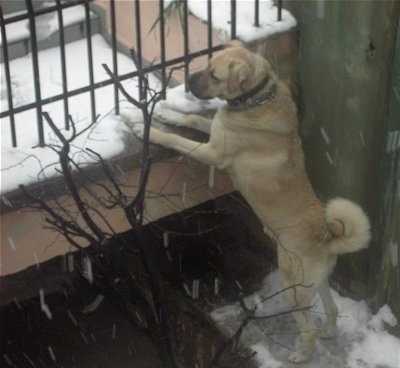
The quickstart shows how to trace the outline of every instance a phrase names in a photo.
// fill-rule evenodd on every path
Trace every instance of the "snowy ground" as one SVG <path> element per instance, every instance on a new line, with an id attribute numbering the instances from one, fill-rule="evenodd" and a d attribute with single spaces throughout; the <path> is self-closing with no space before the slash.
<path id="1" fill-rule="evenodd" d="M 298 331 L 294 320 L 290 314 L 266 320 L 252 321 L 245 329 L 241 339 L 242 344 L 256 352 L 256 358 L 260 368 L 287 368 L 296 367 L 319 368 L 400 368 L 400 340 L 387 332 L 387 326 L 397 326 L 397 321 L 388 306 L 383 306 L 374 316 L 364 301 L 359 302 L 340 296 L 337 292 L 332 291 L 339 310 L 339 316 L 337 324 L 337 335 L 333 340 L 318 340 L 317 348 L 310 361 L 301 365 L 296 365 L 288 362 L 287 358 L 295 344 Z M 269 315 L 289 310 L 282 294 L 281 294 L 261 304 L 262 299 L 282 289 L 279 271 L 275 271 L 264 280 L 262 290 L 245 299 L 246 306 L 251 307 L 258 306 L 257 315 Z M 223 332 L 230 336 L 236 331 L 243 318 L 240 307 L 236 305 L 228 305 L 213 311 L 211 315 Z M 323 323 L 324 318 L 322 305 L 317 297 L 313 310 L 316 319 L 319 324 Z"/>

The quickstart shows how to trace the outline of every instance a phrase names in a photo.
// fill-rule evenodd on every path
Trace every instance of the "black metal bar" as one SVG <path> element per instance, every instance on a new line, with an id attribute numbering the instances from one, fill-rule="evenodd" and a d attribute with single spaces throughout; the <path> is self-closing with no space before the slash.
<path id="1" fill-rule="evenodd" d="M 68 90 L 67 77 L 66 67 L 65 46 L 64 28 L 63 23 L 63 15 L 61 5 L 61 0 L 56 0 L 58 20 L 59 29 L 60 49 L 61 64 L 62 80 L 63 96 L 64 96 L 63 100 L 64 112 L 64 125 L 66 130 L 69 130 L 70 123 L 69 116 L 69 107 L 67 94 Z"/>
<path id="2" fill-rule="evenodd" d="M 278 0 L 277 7 L 278 8 L 277 11 L 278 12 L 277 15 L 277 20 L 280 21 L 282 20 L 282 12 L 283 0 Z"/>
<path id="3" fill-rule="evenodd" d="M 84 2 L 85 14 L 86 38 L 87 42 L 88 66 L 90 90 L 89 88 L 90 98 L 91 113 L 92 121 L 95 121 L 96 117 L 96 106 L 95 95 L 94 80 L 93 61 L 93 57 L 91 35 L 91 23 L 90 14 L 89 1 L 87 0 Z"/>
<path id="4" fill-rule="evenodd" d="M 162 94 L 162 99 L 166 99 L 166 82 L 167 84 L 166 78 L 166 74 L 165 61 L 166 57 L 165 38 L 165 29 L 164 6 L 164 0 L 159 0 L 159 16 L 160 38 L 160 56 L 161 72 Z"/>
<path id="5" fill-rule="evenodd" d="M 212 54 L 212 46 L 213 42 L 212 37 L 213 34 L 212 29 L 212 20 L 213 22 L 212 15 L 212 0 L 207 0 L 207 43 L 209 51 L 208 54 L 208 58 L 211 58 Z"/>
<path id="6" fill-rule="evenodd" d="M 203 56 L 208 54 L 209 50 L 210 49 L 206 48 L 193 53 L 186 56 L 188 57 L 183 56 L 168 60 L 165 63 L 165 67 L 167 67 L 178 64 L 184 62 L 188 59 L 189 62 L 195 58 Z M 68 92 L 67 97 L 69 98 L 89 91 L 93 88 L 95 89 L 103 87 L 110 85 L 114 83 L 112 79 L 108 79 L 96 83 L 92 86 L 87 86 L 76 89 Z M 42 100 L 39 102 L 43 105 L 61 100 L 65 97 L 62 94 L 54 96 Z M 36 102 L 14 108 L 14 114 L 19 113 L 36 107 Z M 137 77 L 139 72 L 135 71 L 120 76 L 117 78 L 121 81 Z M 148 73 L 153 72 L 161 68 L 161 64 L 159 62 L 158 64 L 154 64 L 146 68 L 143 68 L 144 73 Z M 0 112 L 0 118 L 2 118 L 10 115 L 10 111 Z M 212 51 L 214 52 L 222 49 L 224 45 L 220 45 L 213 47 Z"/>
<path id="7" fill-rule="evenodd" d="M 184 73 L 185 91 L 188 92 L 189 90 L 188 80 L 189 74 L 189 51 L 188 18 L 188 4 L 187 0 L 183 0 L 182 2 L 183 6 L 183 13 L 182 26 L 183 30 L 184 52 Z"/>
<path id="8" fill-rule="evenodd" d="M 33 4 L 32 0 L 25 0 L 27 10 L 29 18 L 29 24 L 31 45 L 33 76 L 35 94 L 37 123 L 38 127 L 38 134 L 39 146 L 44 146 L 44 133 L 42 112 L 41 99 L 40 80 L 39 65 L 38 56 L 37 41 L 35 21 L 34 14 Z"/>
<path id="9" fill-rule="evenodd" d="M 231 0 L 231 39 L 235 39 L 236 37 L 236 0 Z"/>
<path id="10" fill-rule="evenodd" d="M 259 27 L 260 26 L 259 17 L 259 0 L 255 0 L 255 6 L 254 15 L 255 13 L 254 25 L 255 27 Z"/>
<path id="11" fill-rule="evenodd" d="M 113 74 L 118 77 L 118 66 L 117 51 L 116 28 L 116 21 L 115 4 L 115 0 L 110 0 L 111 25 L 111 38 L 112 50 L 113 70 Z M 114 106 L 115 114 L 119 116 L 119 92 L 118 87 L 115 83 L 114 86 Z"/>
<path id="12" fill-rule="evenodd" d="M 17 139 L 16 135 L 15 122 L 12 92 L 11 80 L 10 71 L 8 49 L 6 33 L 6 28 L 4 22 L 2 7 L 0 5 L 0 22 L 2 43 L 4 64 L 5 80 L 7 89 L 7 93 L 8 109 L 10 112 L 10 122 L 11 138 L 12 146 L 15 147 L 17 146 Z"/>
<path id="13" fill-rule="evenodd" d="M 142 69 L 142 54 L 141 35 L 141 31 L 140 10 L 140 0 L 135 0 L 135 21 L 136 43 L 136 48 L 135 52 L 136 56 L 136 65 L 138 69 Z M 138 82 L 139 94 L 139 99 L 141 100 L 145 98 L 145 92 L 143 88 L 143 82 L 140 77 Z"/>

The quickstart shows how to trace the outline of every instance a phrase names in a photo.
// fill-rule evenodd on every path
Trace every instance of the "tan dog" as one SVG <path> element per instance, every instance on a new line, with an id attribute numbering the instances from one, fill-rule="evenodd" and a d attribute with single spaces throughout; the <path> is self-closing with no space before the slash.
<path id="1" fill-rule="evenodd" d="M 313 352 L 317 335 L 328 337 L 333 335 L 337 316 L 337 308 L 330 294 L 328 278 L 335 265 L 338 254 L 353 252 L 367 246 L 370 239 L 370 227 L 368 219 L 360 207 L 350 201 L 338 198 L 331 201 L 326 205 L 322 204 L 313 191 L 305 170 L 301 141 L 297 132 L 297 110 L 286 86 L 278 80 L 269 63 L 264 58 L 245 49 L 237 40 L 211 58 L 207 69 L 192 75 L 189 81 L 190 91 L 200 99 L 221 98 L 228 103 L 218 110 L 212 122 L 196 115 L 185 115 L 169 110 L 160 112 L 160 117 L 168 123 L 187 126 L 210 133 L 209 143 L 200 143 L 152 128 L 150 134 L 151 142 L 170 148 L 204 163 L 228 170 L 235 186 L 251 206 L 265 227 L 265 231 L 277 242 L 279 266 L 283 279 L 287 299 L 292 308 L 301 310 L 293 313 L 301 332 L 301 347 L 288 358 L 293 362 L 299 363 L 307 360 Z M 311 306 L 311 301 L 316 292 L 320 294 L 327 317 L 326 325 L 322 331 L 318 330 L 310 312 L 304 308 Z M 140 137 L 143 133 L 143 126 L 135 125 L 134 130 Z"/>

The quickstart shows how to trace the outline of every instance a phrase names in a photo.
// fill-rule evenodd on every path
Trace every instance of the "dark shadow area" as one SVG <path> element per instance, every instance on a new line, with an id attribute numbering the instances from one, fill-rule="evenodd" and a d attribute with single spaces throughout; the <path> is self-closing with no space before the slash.
<path id="1" fill-rule="evenodd" d="M 110 244 L 93 247 L 82 252 L 75 252 L 32 267 L 19 273 L 1 278 L 1 341 L 2 367 L 113 367 L 152 368 L 161 366 L 151 325 L 148 318 L 151 301 L 146 290 L 147 281 L 143 271 L 135 233 L 131 231 L 120 235 Z M 167 319 L 170 329 L 170 340 L 177 362 L 184 367 L 205 367 L 223 343 L 224 338 L 212 323 L 208 313 L 217 307 L 255 290 L 263 279 L 274 267 L 274 250 L 268 245 L 254 216 L 239 196 L 235 194 L 221 197 L 147 225 L 143 229 L 145 245 L 150 252 L 152 269 L 161 275 L 163 299 L 167 309 L 158 317 Z M 252 367 L 243 357 L 234 356 L 230 353 L 221 360 L 221 367 Z M 88 255 L 94 264 L 90 276 L 84 262 Z M 100 296 L 105 297 L 96 309 L 93 302 Z M 94 281 L 91 285 L 87 280 L 92 277 Z M 89 306 L 93 311 L 85 313 Z"/>

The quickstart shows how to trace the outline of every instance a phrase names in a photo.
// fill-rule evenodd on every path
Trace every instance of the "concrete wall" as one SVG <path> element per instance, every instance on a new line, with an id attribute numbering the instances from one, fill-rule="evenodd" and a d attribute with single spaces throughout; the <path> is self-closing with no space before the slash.
<path id="1" fill-rule="evenodd" d="M 380 209 L 380 230 L 381 247 L 375 248 L 371 258 L 370 268 L 377 271 L 373 272 L 370 278 L 370 286 L 374 293 L 374 300 L 379 306 L 383 303 L 389 303 L 394 310 L 396 315 L 400 317 L 400 286 L 399 282 L 400 270 L 400 158 L 400 21 L 399 24 L 397 34 L 395 57 L 390 84 L 390 92 L 387 123 L 386 122 L 387 130 L 385 152 L 382 163 L 383 168 L 381 177 L 382 193 L 382 197 Z M 397 326 L 398 332 L 400 335 L 400 326 Z"/>
<path id="2" fill-rule="evenodd" d="M 201 203 L 209 199 L 228 193 L 233 190 L 226 172 L 215 172 L 215 185 L 212 189 L 208 187 L 209 172 L 207 167 L 189 159 L 176 157 L 162 160 L 153 164 L 147 188 L 147 198 L 145 202 L 145 223 L 151 222 L 169 214 L 174 213 Z M 60 235 L 46 228 L 47 224 L 45 220 L 48 215 L 44 210 L 17 209 L 1 214 L 1 260 L 0 275 L 6 275 L 20 271 L 31 265 L 38 264 L 57 255 L 64 254 L 72 250 L 71 245 Z M 84 199 L 97 208 L 117 233 L 129 230 L 130 228 L 122 210 L 118 208 L 107 210 L 95 203 L 86 190 L 81 188 L 80 192 Z M 116 178 L 131 188 L 128 192 L 133 196 L 139 183 L 140 169 L 133 169 Z M 69 195 L 63 195 L 48 201 L 50 206 L 58 205 L 55 201 L 74 212 L 75 205 Z M 110 231 L 103 221 L 94 215 L 97 222 L 105 231 Z M 100 186 L 90 185 L 89 190 L 101 195 Z M 75 219 L 85 227 L 77 213 Z M 82 247 L 88 244 L 80 241 Z M 107 184 L 104 179 L 99 184 Z M 186 194 L 183 196 L 184 184 Z"/>
<path id="3" fill-rule="evenodd" d="M 382 250 L 386 246 L 382 237 L 380 217 L 387 216 L 387 209 L 382 209 L 381 190 L 387 119 L 390 88 L 389 82 L 392 70 L 396 34 L 399 16 L 399 3 L 395 1 L 285 1 L 285 5 L 299 21 L 299 51 L 298 64 L 299 106 L 301 113 L 301 131 L 309 174 L 314 187 L 323 199 L 339 196 L 350 198 L 363 206 L 372 220 L 373 228 L 373 239 L 370 249 L 357 254 L 340 257 L 338 272 L 348 281 L 341 283 L 360 295 L 373 297 L 377 284 L 373 285 L 381 266 L 372 266 L 371 262 Z"/>

